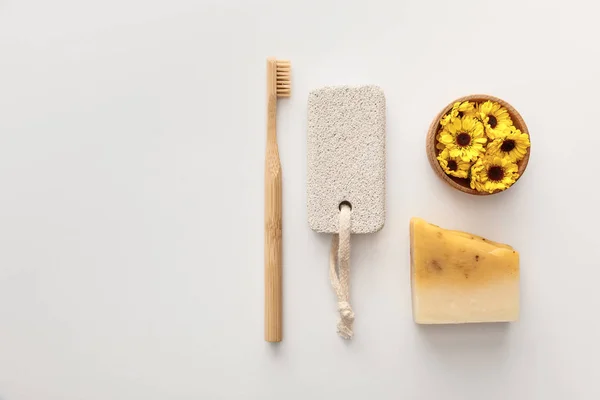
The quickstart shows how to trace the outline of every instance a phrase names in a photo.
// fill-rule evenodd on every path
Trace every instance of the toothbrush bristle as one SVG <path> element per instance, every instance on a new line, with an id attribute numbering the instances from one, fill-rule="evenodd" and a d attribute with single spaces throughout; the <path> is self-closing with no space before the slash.
<path id="1" fill-rule="evenodd" d="M 289 60 L 276 60 L 276 79 L 277 97 L 290 97 L 291 93 L 291 64 Z"/>

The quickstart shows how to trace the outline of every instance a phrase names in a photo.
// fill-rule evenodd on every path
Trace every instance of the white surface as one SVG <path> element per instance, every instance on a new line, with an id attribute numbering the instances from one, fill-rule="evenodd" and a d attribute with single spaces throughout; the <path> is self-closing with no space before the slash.
<path id="1" fill-rule="evenodd" d="M 592 1 L 368 1 L 264 1 L 130 0 L 80 1 L 5 0 L 0 2 L 0 181 L 0 396 L 1 400 L 106 399 L 446 399 L 600 399 L 598 222 L 598 113 L 600 86 L 598 4 Z M 306 101 L 309 90 L 326 84 L 379 84 L 387 97 L 387 221 L 381 233 L 354 240 L 352 272 L 355 341 L 346 343 L 335 334 L 335 300 L 326 275 L 329 237 L 312 233 L 306 222 Z M 412 323 L 408 268 L 408 220 L 415 214 L 444 227 L 468 230 L 515 246 L 522 254 L 522 321 L 509 325 L 418 327 Z M 470 197 L 447 188 L 431 171 L 424 154 L 424 137 L 432 117 L 451 99 L 475 92 L 490 93 L 510 101 L 526 118 L 534 147 L 527 174 L 510 192 L 486 198 Z M 293 97 L 280 107 L 280 143 L 284 174 L 285 341 L 276 347 L 263 342 L 263 165 L 265 134 L 265 56 L 290 57 L 293 67 Z"/>

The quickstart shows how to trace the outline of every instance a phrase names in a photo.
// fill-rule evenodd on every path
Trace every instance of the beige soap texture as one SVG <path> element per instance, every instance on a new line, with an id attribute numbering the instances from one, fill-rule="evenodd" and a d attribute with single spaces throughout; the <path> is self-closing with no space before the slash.
<path id="1" fill-rule="evenodd" d="M 415 322 L 421 324 L 443 324 L 489 322 L 505 322 L 517 320 L 519 315 L 519 254 L 511 246 L 493 242 L 481 237 L 464 232 L 443 229 L 418 218 L 413 218 L 410 223 L 411 278 L 413 313 Z"/>

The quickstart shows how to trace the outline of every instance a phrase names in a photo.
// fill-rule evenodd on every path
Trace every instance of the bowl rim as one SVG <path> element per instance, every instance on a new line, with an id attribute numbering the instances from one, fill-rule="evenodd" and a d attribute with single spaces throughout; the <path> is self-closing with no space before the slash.
<path id="1" fill-rule="evenodd" d="M 524 173 L 528 164 L 531 150 L 531 144 L 524 158 L 517 163 L 519 176 L 513 185 L 504 190 L 497 190 L 491 193 L 485 192 L 480 192 L 470 187 L 468 181 L 462 179 L 449 176 L 443 170 L 437 159 L 438 151 L 436 147 L 436 135 L 441 125 L 440 120 L 447 112 L 451 110 L 455 103 L 459 102 L 470 101 L 474 102 L 491 101 L 498 103 L 507 109 L 515 126 L 523 132 L 528 134 L 531 142 L 531 135 L 524 120 L 518 111 L 509 103 L 497 97 L 485 94 L 474 94 L 461 97 L 451 102 L 438 113 L 432 122 L 429 128 L 426 141 L 426 148 L 427 154 L 430 164 L 436 175 L 452 187 L 462 192 L 473 195 L 486 196 L 504 192 L 514 186 Z"/>

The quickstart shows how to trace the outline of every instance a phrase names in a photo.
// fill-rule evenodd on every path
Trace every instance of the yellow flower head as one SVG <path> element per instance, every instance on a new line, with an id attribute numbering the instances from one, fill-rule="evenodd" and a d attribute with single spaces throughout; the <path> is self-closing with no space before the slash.
<path id="1" fill-rule="evenodd" d="M 530 145 L 529 136 L 513 126 L 512 128 L 508 128 L 506 136 L 497 138 L 488 144 L 487 153 L 491 155 L 496 155 L 502 158 L 505 158 L 510 161 L 517 162 L 524 158 Z"/>
<path id="2" fill-rule="evenodd" d="M 456 158 L 460 158 L 464 161 L 472 161 L 485 152 L 485 146 L 487 139 L 483 132 L 483 125 L 473 117 L 465 116 L 462 118 L 456 118 L 450 121 L 444 128 L 441 134 L 440 141 L 448 148 L 450 157 Z"/>
<path id="3" fill-rule="evenodd" d="M 460 178 L 467 178 L 471 167 L 471 163 L 463 160 L 458 157 L 451 157 L 448 149 L 444 149 L 438 156 L 437 158 L 442 168 L 446 174 Z"/>
<path id="4" fill-rule="evenodd" d="M 481 104 L 480 104 L 477 111 L 479 119 L 483 122 L 487 136 L 491 139 L 505 135 L 506 131 L 506 128 L 511 127 L 513 124 L 507 109 L 495 102 L 487 101 Z"/>
<path id="5" fill-rule="evenodd" d="M 492 193 L 498 190 L 504 190 L 511 186 L 519 177 L 517 165 L 509 160 L 501 158 L 497 156 L 489 156 L 478 159 L 471 169 L 471 180 L 470 187 L 478 191 Z"/>
<path id="6" fill-rule="evenodd" d="M 451 110 L 441 119 L 440 124 L 443 126 L 445 126 L 454 119 L 459 118 L 466 116 L 475 117 L 477 116 L 475 104 L 473 102 L 466 101 L 462 102 L 455 102 Z"/>

